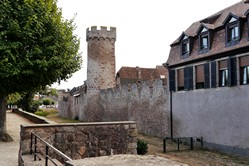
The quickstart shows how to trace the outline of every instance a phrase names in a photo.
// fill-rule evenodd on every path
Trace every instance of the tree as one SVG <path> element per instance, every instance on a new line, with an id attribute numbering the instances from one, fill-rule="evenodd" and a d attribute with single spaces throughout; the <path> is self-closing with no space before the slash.
<path id="1" fill-rule="evenodd" d="M 52 99 L 47 98 L 43 99 L 42 103 L 43 101 L 43 105 L 47 106 L 46 107 L 51 104 L 51 100 Z"/>
<path id="2" fill-rule="evenodd" d="M 13 93 L 9 95 L 8 96 L 7 104 L 10 105 L 17 105 L 18 101 L 19 101 L 23 98 L 22 97 L 19 93 Z"/>
<path id="3" fill-rule="evenodd" d="M 53 96 L 58 97 L 58 90 L 55 88 L 51 88 L 53 87 L 46 86 L 46 87 L 40 90 L 39 93 L 39 94 L 47 96 Z"/>
<path id="4" fill-rule="evenodd" d="M 72 32 L 76 29 L 72 19 L 68 20 L 63 19 L 61 10 L 57 6 L 57 0 L 0 0 L 0 81 L 0 140 L 6 140 L 7 136 L 6 127 L 6 103 L 8 95 L 15 92 L 34 92 L 47 85 L 50 85 L 55 82 L 59 82 L 68 78 L 75 72 L 80 69 L 81 63 L 81 56 L 78 52 L 79 48 L 79 38 Z"/>

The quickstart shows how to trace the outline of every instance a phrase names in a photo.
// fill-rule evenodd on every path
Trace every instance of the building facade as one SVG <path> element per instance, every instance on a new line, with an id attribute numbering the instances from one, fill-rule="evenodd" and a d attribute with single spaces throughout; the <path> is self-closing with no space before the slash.
<path id="1" fill-rule="evenodd" d="M 169 70 L 170 95 L 171 129 L 171 137 L 203 137 L 205 147 L 244 155 L 249 155 L 249 122 L 249 48 L 249 4 L 245 1 L 241 1 L 231 6 L 218 12 L 202 20 L 195 22 L 172 43 L 168 61 L 164 64 Z"/>

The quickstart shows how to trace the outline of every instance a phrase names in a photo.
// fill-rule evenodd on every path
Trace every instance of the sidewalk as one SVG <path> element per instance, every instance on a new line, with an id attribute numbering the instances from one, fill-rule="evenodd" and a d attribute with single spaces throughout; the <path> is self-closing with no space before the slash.
<path id="1" fill-rule="evenodd" d="M 18 164 L 18 157 L 19 145 L 20 129 L 20 125 L 23 124 L 33 124 L 32 122 L 16 114 L 9 111 L 7 111 L 7 130 L 8 134 L 12 137 L 14 141 L 12 142 L 0 142 L 0 166 L 17 166 Z"/>

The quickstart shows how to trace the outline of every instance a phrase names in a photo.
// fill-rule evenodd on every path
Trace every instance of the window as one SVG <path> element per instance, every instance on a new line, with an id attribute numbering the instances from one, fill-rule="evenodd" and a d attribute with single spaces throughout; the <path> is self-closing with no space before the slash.
<path id="1" fill-rule="evenodd" d="M 201 36 L 201 49 L 207 49 L 208 47 L 208 35 L 205 35 Z"/>
<path id="2" fill-rule="evenodd" d="M 223 87 L 228 85 L 228 73 L 227 64 L 227 60 L 222 60 L 224 61 L 220 61 L 219 64 L 219 86 L 222 87 Z"/>
<path id="3" fill-rule="evenodd" d="M 178 91 L 184 90 L 184 71 L 185 70 L 181 69 L 177 71 L 178 81 Z"/>
<path id="4" fill-rule="evenodd" d="M 249 56 L 243 56 L 245 57 L 241 57 L 240 60 L 240 84 L 242 85 L 249 84 Z"/>
<path id="5" fill-rule="evenodd" d="M 249 66 L 244 66 L 246 67 L 241 67 L 241 85 L 244 85 L 249 83 Z"/>
<path id="6" fill-rule="evenodd" d="M 208 52 L 209 46 L 209 33 L 208 29 L 204 28 L 202 28 L 202 30 L 199 34 L 199 51 L 201 54 L 204 53 Z"/>
<path id="7" fill-rule="evenodd" d="M 220 73 L 220 87 L 227 86 L 228 80 L 228 70 L 227 69 L 223 69 L 219 71 Z"/>
<path id="8" fill-rule="evenodd" d="M 196 66 L 196 89 L 203 89 L 204 87 L 205 78 L 204 75 L 204 65 L 198 65 L 200 66 Z"/>
<path id="9" fill-rule="evenodd" d="M 235 25 L 229 26 L 228 29 L 228 42 L 234 41 L 239 39 L 239 29 L 237 24 Z"/>
<path id="10" fill-rule="evenodd" d="M 188 39 L 185 39 L 182 43 L 182 56 L 188 56 L 189 54 L 189 43 Z"/>
<path id="11" fill-rule="evenodd" d="M 240 39 L 240 23 L 238 19 L 234 17 L 231 17 L 229 22 L 227 23 L 226 28 L 226 46 L 230 46 L 238 44 Z"/>

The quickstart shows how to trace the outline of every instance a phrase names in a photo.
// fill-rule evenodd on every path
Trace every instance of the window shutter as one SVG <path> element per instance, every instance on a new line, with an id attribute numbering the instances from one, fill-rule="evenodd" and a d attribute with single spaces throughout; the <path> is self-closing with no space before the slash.
<path id="1" fill-rule="evenodd" d="M 184 90 L 192 90 L 193 88 L 193 67 L 191 66 L 192 67 L 188 67 L 184 68 Z"/>
<path id="2" fill-rule="evenodd" d="M 193 66 L 189 67 L 188 71 L 189 73 L 189 90 L 193 90 L 193 67 L 191 67 Z"/>
<path id="3" fill-rule="evenodd" d="M 189 85 L 188 78 L 189 78 L 188 73 L 188 67 L 184 68 L 184 90 L 188 90 L 189 89 Z"/>
<path id="4" fill-rule="evenodd" d="M 170 85 L 170 91 L 175 91 L 175 70 L 171 70 L 173 69 L 169 70 L 169 75 L 170 83 L 169 81 Z"/>
<path id="5" fill-rule="evenodd" d="M 212 61 L 211 64 L 211 88 L 216 88 L 216 61 Z"/>
<path id="6" fill-rule="evenodd" d="M 205 63 L 207 64 L 204 64 L 204 80 L 205 78 L 204 83 L 204 88 L 210 88 L 210 74 L 209 67 L 209 63 Z"/>
<path id="7" fill-rule="evenodd" d="M 236 57 L 232 57 L 227 60 L 228 74 L 228 86 L 233 86 L 237 85 L 237 77 L 236 66 L 237 68 L 236 61 Z"/>

